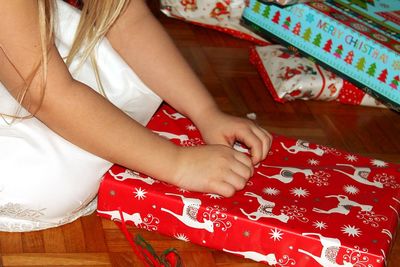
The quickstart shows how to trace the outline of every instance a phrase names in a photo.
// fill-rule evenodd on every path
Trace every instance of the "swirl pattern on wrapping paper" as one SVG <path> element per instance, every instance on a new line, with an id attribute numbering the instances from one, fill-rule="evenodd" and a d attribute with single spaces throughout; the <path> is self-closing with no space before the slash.
<path id="1" fill-rule="evenodd" d="M 203 141 L 199 138 L 191 138 L 188 140 L 181 141 L 181 145 L 187 147 L 202 145 L 206 144 L 203 142 L 205 141 Z"/>
<path id="2" fill-rule="evenodd" d="M 314 174 L 306 176 L 306 179 L 309 183 L 314 184 L 320 187 L 321 186 L 328 186 L 329 184 L 329 179 L 331 176 L 332 175 L 328 173 L 323 171 L 316 171 L 318 172 L 314 172 Z"/>
<path id="3" fill-rule="evenodd" d="M 320 145 L 320 148 L 327 154 L 331 154 L 337 156 L 341 156 L 342 154 L 341 152 L 334 148 L 323 146 Z"/>
<path id="4" fill-rule="evenodd" d="M 300 221 L 301 222 L 305 223 L 309 222 L 309 219 L 304 216 L 304 213 L 308 212 L 306 211 L 308 210 L 304 208 L 300 208 L 295 205 L 291 205 L 290 207 L 288 206 L 284 206 L 283 209 L 280 210 L 281 212 L 282 213 L 288 216 L 289 216 L 290 219 L 296 219 Z"/>
<path id="5" fill-rule="evenodd" d="M 379 227 L 379 223 L 381 222 L 388 221 L 388 219 L 387 217 L 383 215 L 375 214 L 375 212 L 371 211 L 361 211 L 363 210 L 359 211 L 356 217 L 359 219 L 363 220 L 363 223 L 369 225 L 370 225 L 373 227 Z"/>
<path id="6" fill-rule="evenodd" d="M 393 189 L 397 189 L 400 188 L 400 184 L 398 184 L 395 176 L 394 175 L 390 175 L 386 173 L 381 173 L 383 174 L 376 174 L 373 178 L 374 181 L 382 183 L 385 186 L 383 187 L 388 187 Z"/>
<path id="7" fill-rule="evenodd" d="M 296 263 L 295 259 L 291 258 L 287 255 L 283 255 L 282 258 L 278 259 L 277 261 L 277 265 L 282 266 L 280 267 L 295 266 L 296 264 Z"/>
<path id="8" fill-rule="evenodd" d="M 369 257 L 364 254 L 367 254 L 369 249 L 365 248 L 361 248 L 358 246 L 354 246 L 354 249 L 349 249 L 351 248 L 346 249 L 346 253 L 344 254 L 343 259 L 344 260 L 353 264 L 354 267 L 373 267 L 373 265 L 369 263 Z"/>
<path id="9" fill-rule="evenodd" d="M 228 229 L 232 226 L 231 222 L 227 220 L 228 216 L 225 212 L 227 211 L 227 209 L 222 207 L 222 208 L 217 205 L 213 205 L 215 206 L 210 206 L 206 207 L 206 212 L 203 213 L 203 218 L 212 221 L 215 227 L 220 228 L 221 228 L 222 231 L 226 231 Z"/>
<path id="10" fill-rule="evenodd" d="M 152 214 L 148 214 L 147 216 L 142 219 L 142 223 L 140 224 L 140 228 L 143 229 L 145 229 L 149 231 L 157 231 L 158 227 L 156 226 L 159 224 L 160 220 L 156 217 L 155 218 Z"/>

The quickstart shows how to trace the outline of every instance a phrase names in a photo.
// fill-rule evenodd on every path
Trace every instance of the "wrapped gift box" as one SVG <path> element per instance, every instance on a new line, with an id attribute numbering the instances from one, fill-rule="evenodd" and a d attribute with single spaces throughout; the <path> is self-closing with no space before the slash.
<path id="1" fill-rule="evenodd" d="M 218 195 L 190 192 L 116 165 L 111 168 L 102 181 L 99 192 L 98 215 L 115 220 L 121 220 L 121 213 L 126 222 L 141 228 L 162 233 L 186 241 L 221 250 L 272 265 L 285 266 L 372 266 L 384 266 L 386 258 L 390 250 L 398 222 L 398 213 L 400 206 L 400 166 L 375 159 L 367 158 L 324 146 L 274 135 L 274 140 L 267 158 L 256 167 L 254 176 L 249 180 L 245 188 L 230 198 L 224 198 Z M 179 145 L 187 146 L 202 145 L 201 136 L 193 124 L 168 106 L 163 106 L 155 115 L 149 123 L 148 128 Z M 236 149 L 247 152 L 242 146 L 236 145 Z"/>
<path id="2" fill-rule="evenodd" d="M 203 0 L 199 1 L 195 0 L 184 0 L 180 1 L 170 0 L 161 0 L 161 11 L 167 16 L 180 19 L 201 26 L 209 28 L 229 34 L 236 37 L 254 42 L 263 45 L 270 43 L 258 35 L 249 30 L 240 23 L 243 11 L 245 7 L 245 0 L 230 0 L 226 1 L 212 0 Z"/>
<path id="3" fill-rule="evenodd" d="M 399 36 L 400 28 L 400 0 L 356 0 L 329 0 L 324 2 L 300 4 L 284 7 L 263 3 L 257 0 L 250 0 L 249 6 L 243 11 L 243 22 L 250 28 L 264 37 L 271 36 L 293 47 L 317 60 L 323 65 L 331 68 L 396 110 L 400 110 L 400 89 L 399 85 L 400 75 L 400 58 L 399 54 L 400 48 Z"/>
<path id="4" fill-rule="evenodd" d="M 259 46 L 250 48 L 250 61 L 255 65 L 265 84 L 275 101 L 282 103 L 298 99 L 307 100 L 337 101 L 341 103 L 385 108 L 385 106 L 350 82 L 327 70 L 305 57 L 281 45 L 270 45 L 266 46 Z"/>

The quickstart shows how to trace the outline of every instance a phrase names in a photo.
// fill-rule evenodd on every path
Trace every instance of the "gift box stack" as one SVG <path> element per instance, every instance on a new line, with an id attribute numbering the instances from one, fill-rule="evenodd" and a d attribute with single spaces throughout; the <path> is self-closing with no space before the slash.
<path id="1" fill-rule="evenodd" d="M 400 91 L 399 87 L 400 67 L 400 58 L 399 54 L 400 48 L 400 0 L 330 0 L 322 2 L 313 2 L 288 6 L 282 6 L 271 4 L 261 0 L 250 0 L 248 7 L 243 11 L 243 22 L 250 28 L 262 36 L 267 38 L 271 37 L 292 47 L 306 55 L 310 56 L 324 66 L 335 72 L 395 110 L 400 110 Z"/>
<path id="2" fill-rule="evenodd" d="M 266 159 L 255 168 L 255 174 L 248 182 L 245 188 L 230 198 L 224 198 L 218 195 L 190 192 L 165 183 L 143 174 L 115 165 L 106 174 L 99 190 L 98 214 L 113 220 L 123 220 L 137 227 L 165 234 L 184 241 L 188 241 L 234 254 L 271 265 L 282 266 L 352 266 L 356 267 L 372 266 L 384 266 L 398 225 L 400 205 L 400 166 L 375 159 L 369 158 L 328 147 L 275 135 L 272 146 Z M 177 145 L 192 146 L 203 144 L 200 133 L 192 122 L 164 104 L 148 124 L 148 128 L 162 136 L 168 138 Z M 236 148 L 246 153 L 246 149 L 237 143 Z"/>
<path id="3" fill-rule="evenodd" d="M 161 10 L 168 16 L 226 33 L 239 38 L 248 40 L 257 45 L 251 48 L 250 60 L 256 66 L 264 81 L 267 88 L 277 102 L 281 103 L 298 99 L 309 100 L 337 101 L 341 103 L 384 108 L 388 106 L 398 110 L 398 92 L 392 90 L 398 90 L 399 75 L 393 73 L 398 72 L 398 54 L 395 56 L 375 51 L 366 51 L 367 45 L 352 36 L 347 37 L 344 44 L 336 44 L 338 38 L 334 38 L 322 47 L 321 44 L 327 32 L 332 35 L 340 31 L 331 24 L 334 15 L 337 23 L 344 21 L 343 26 L 351 32 L 363 29 L 366 39 L 371 35 L 376 39 L 374 44 L 381 48 L 383 42 L 383 51 L 387 48 L 393 53 L 398 53 L 398 34 L 399 30 L 397 12 L 392 10 L 398 9 L 398 0 L 390 3 L 382 2 L 376 5 L 373 1 L 355 1 L 351 7 L 365 16 L 365 12 L 369 13 L 378 18 L 377 22 L 382 24 L 390 30 L 383 30 L 382 34 L 370 34 L 371 20 L 367 27 L 360 24 L 353 15 L 349 15 L 349 10 L 343 14 L 339 13 L 345 1 L 326 2 L 322 0 L 261 0 L 257 1 L 237 0 L 222 1 L 216 0 L 187 0 L 183 1 L 161 0 Z M 313 52 L 317 52 L 319 46 L 322 53 L 339 51 L 333 56 L 342 64 L 338 70 L 345 70 L 336 75 L 335 65 L 329 65 L 330 60 L 321 66 L 298 52 L 303 47 L 294 48 L 298 43 L 308 47 Z M 382 86 L 376 90 L 372 90 L 353 78 L 349 79 L 347 65 L 354 63 L 357 71 L 366 70 L 367 74 L 363 76 L 363 80 L 372 80 L 375 75 L 378 80 L 377 84 L 389 83 L 390 91 L 386 85 L 384 90 L 385 96 L 382 97 Z M 342 46 L 348 43 L 355 46 L 359 45 L 358 50 L 370 54 L 372 58 L 379 57 L 381 61 L 392 65 L 388 74 L 384 69 L 378 76 L 379 67 L 372 64 L 371 69 L 367 67 L 366 59 L 357 58 L 362 52 L 348 52 L 348 56 L 343 54 L 348 46 Z M 311 27 L 304 36 L 305 22 L 312 20 L 320 19 L 319 28 L 322 34 L 312 40 Z M 273 21 L 272 12 L 292 12 L 298 21 L 295 23 L 289 14 L 284 22 L 282 14 Z M 333 5 L 338 9 L 337 13 L 328 12 L 325 5 Z M 305 14 L 309 9 L 324 10 L 326 12 L 313 12 L 320 16 Z M 301 36 L 297 42 L 291 42 L 287 35 Z M 276 37 L 289 47 L 273 44 L 269 41 L 276 41 Z M 374 26 L 373 31 L 379 31 L 379 26 Z M 334 44 L 341 48 L 333 51 Z M 277 29 L 272 32 L 271 24 Z M 344 36 L 344 32 L 339 32 L 339 36 Z M 291 53 L 278 53 L 285 50 Z M 356 64 L 354 56 L 360 62 Z M 391 33 L 386 37 L 386 31 Z M 309 4 L 297 4 L 305 2 Z M 322 19 L 329 21 L 324 23 Z M 311 42 L 309 46 L 306 41 Z M 314 58 L 319 58 L 313 54 Z"/>

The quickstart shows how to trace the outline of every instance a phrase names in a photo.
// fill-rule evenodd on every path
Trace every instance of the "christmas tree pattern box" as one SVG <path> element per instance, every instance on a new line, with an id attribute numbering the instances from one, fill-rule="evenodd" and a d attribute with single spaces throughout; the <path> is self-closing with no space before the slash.
<path id="1" fill-rule="evenodd" d="M 323 2 L 315 2 L 284 7 L 263 3 L 257 0 L 250 0 L 248 7 L 243 12 L 243 23 L 264 37 L 271 36 L 293 47 L 317 60 L 323 65 L 327 66 L 336 71 L 365 90 L 396 110 L 400 110 L 400 38 L 400 0 L 330 0 Z"/>
<path id="2" fill-rule="evenodd" d="M 139 173 L 114 165 L 106 175 L 99 189 L 98 215 L 114 220 L 121 220 L 121 213 L 126 222 L 141 228 L 171 236 L 184 241 L 188 241 L 276 266 L 332 266 L 363 267 L 384 266 L 396 231 L 400 201 L 400 166 L 375 159 L 368 158 L 300 140 L 289 139 L 281 136 L 275 136 L 268 157 L 255 168 L 255 174 L 248 182 L 245 188 L 230 198 L 224 198 L 218 195 L 189 192 Z M 185 146 L 202 145 L 201 136 L 193 124 L 168 106 L 164 106 L 154 116 L 148 126 L 153 131 L 179 145 Z M 246 149 L 240 146 L 235 147 L 246 154 Z"/>

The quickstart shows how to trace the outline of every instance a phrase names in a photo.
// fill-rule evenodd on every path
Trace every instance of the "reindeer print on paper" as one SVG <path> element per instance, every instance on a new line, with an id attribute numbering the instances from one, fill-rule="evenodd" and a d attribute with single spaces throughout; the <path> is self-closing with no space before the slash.
<path id="1" fill-rule="evenodd" d="M 163 113 L 168 117 L 173 120 L 185 119 L 186 117 L 181 114 L 177 112 L 171 113 L 169 113 L 165 110 L 163 110 Z"/>
<path id="2" fill-rule="evenodd" d="M 282 142 L 280 143 L 283 148 L 288 152 L 292 154 L 296 154 L 300 152 L 310 152 L 315 154 L 319 156 L 321 156 L 324 154 L 324 150 L 318 147 L 318 146 L 315 148 L 311 148 L 309 142 L 302 140 L 297 140 L 295 145 L 294 145 L 290 147 L 286 147 L 284 143 Z"/>
<path id="3" fill-rule="evenodd" d="M 369 181 L 368 178 L 371 172 L 371 169 L 367 167 L 356 167 L 352 165 L 348 164 L 335 164 L 338 166 L 342 166 L 349 167 L 353 169 L 351 173 L 343 171 L 344 170 L 338 169 L 332 169 L 343 174 L 360 183 L 367 185 L 374 186 L 379 188 L 383 188 L 383 184 L 381 182 L 375 181 Z"/>
<path id="4" fill-rule="evenodd" d="M 189 138 L 189 136 L 185 134 L 179 135 L 180 134 L 175 134 L 168 132 L 156 131 L 152 131 L 155 133 L 162 137 L 163 137 L 170 140 L 179 141 L 179 145 L 188 147 L 189 146 L 195 146 L 204 144 L 204 142 L 203 140 L 197 137 L 195 138 Z"/>
<path id="5" fill-rule="evenodd" d="M 203 222 L 198 221 L 197 216 L 199 210 L 201 205 L 201 200 L 194 198 L 187 198 L 182 195 L 170 193 L 164 193 L 167 195 L 180 197 L 184 205 L 182 210 L 182 214 L 177 214 L 165 208 L 161 208 L 161 210 L 170 214 L 177 218 L 180 221 L 186 225 L 192 228 L 208 230 L 206 231 L 210 232 L 214 232 L 214 226 L 212 221 L 203 218 Z"/>
<path id="6" fill-rule="evenodd" d="M 321 244 L 323 248 L 322 248 L 320 256 L 316 256 L 307 251 L 302 249 L 298 249 L 299 252 L 305 254 L 309 256 L 319 263 L 322 267 L 353 267 L 353 264 L 344 260 L 343 259 L 343 264 L 337 264 L 337 257 L 340 246 L 341 248 L 341 243 L 339 239 L 335 238 L 331 238 L 325 237 L 318 233 L 302 233 L 303 236 L 318 236 Z"/>
<path id="7" fill-rule="evenodd" d="M 225 249 L 222 250 L 229 253 L 230 253 L 241 255 L 245 258 L 253 260 L 257 262 L 266 262 L 270 265 L 274 265 L 278 263 L 277 262 L 275 254 L 271 253 L 266 255 L 256 252 L 252 251 L 242 251 L 244 252 L 238 251 L 233 251 Z"/>
<path id="8" fill-rule="evenodd" d="M 302 169 L 291 167 L 275 166 L 271 166 L 263 164 L 261 164 L 262 167 L 278 169 L 279 173 L 272 175 L 267 175 L 259 171 L 256 172 L 259 174 L 267 178 L 276 179 L 284 183 L 289 183 L 293 181 L 294 175 L 298 173 L 302 173 L 306 176 L 314 174 L 312 173 L 314 172 L 310 169 Z"/>
<path id="9" fill-rule="evenodd" d="M 183 141 L 188 141 L 189 139 L 189 138 L 186 134 L 178 135 L 171 133 L 167 132 L 153 131 L 155 133 L 162 137 L 166 138 L 167 139 L 172 140 L 176 139 L 180 141 L 181 144 L 185 142 Z"/>
<path id="10" fill-rule="evenodd" d="M 159 182 L 154 179 L 150 177 L 142 177 L 136 172 L 131 170 L 125 169 L 125 171 L 121 173 L 115 174 L 111 171 L 113 170 L 109 170 L 110 175 L 116 180 L 119 181 L 123 181 L 128 179 L 139 180 L 151 185 L 156 182 Z"/>
<path id="11" fill-rule="evenodd" d="M 129 214 L 124 212 L 122 212 L 123 218 L 125 221 L 126 222 L 130 221 L 134 223 L 136 227 L 137 227 L 144 222 L 143 221 L 140 214 L 138 213 Z M 120 213 L 120 211 L 116 210 L 109 211 L 105 211 L 97 210 L 98 213 L 110 215 L 111 217 L 110 219 L 114 221 L 115 220 L 121 221 L 122 219 Z"/>
<path id="12" fill-rule="evenodd" d="M 319 213 L 329 214 L 334 213 L 338 213 L 342 214 L 347 215 L 350 213 L 350 209 L 353 207 L 357 207 L 361 208 L 362 211 L 371 211 L 373 207 L 374 206 L 368 205 L 360 204 L 354 201 L 350 200 L 347 196 L 343 195 L 327 195 L 329 196 L 325 196 L 325 198 L 337 198 L 338 202 L 338 203 L 337 207 L 335 207 L 329 210 L 324 210 L 317 208 L 313 208 L 313 211 Z"/>
<path id="13" fill-rule="evenodd" d="M 287 215 L 282 213 L 278 215 L 273 214 L 272 211 L 275 206 L 275 203 L 273 202 L 268 201 L 264 199 L 260 196 L 254 193 L 250 192 L 245 192 L 244 195 L 256 198 L 258 202 L 260 205 L 257 209 L 257 210 L 251 213 L 247 213 L 241 208 L 240 207 L 240 211 L 245 215 L 251 220 L 255 221 L 261 218 L 273 218 L 285 223 L 287 223 L 289 219 Z"/>

